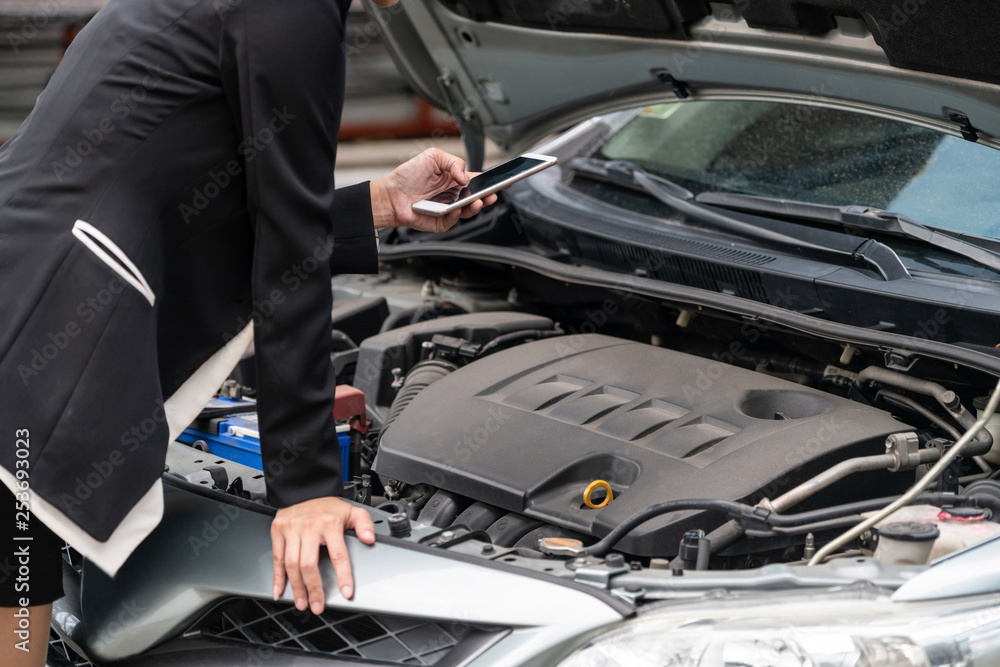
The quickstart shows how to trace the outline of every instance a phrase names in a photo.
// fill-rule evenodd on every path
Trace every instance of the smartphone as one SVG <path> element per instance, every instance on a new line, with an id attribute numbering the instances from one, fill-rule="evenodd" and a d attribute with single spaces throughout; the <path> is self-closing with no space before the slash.
<path id="1" fill-rule="evenodd" d="M 412 209 L 419 213 L 437 217 L 445 216 L 516 182 L 555 165 L 558 161 L 556 157 L 526 153 L 486 171 L 472 178 L 466 187 L 456 186 L 427 199 L 413 204 Z"/>

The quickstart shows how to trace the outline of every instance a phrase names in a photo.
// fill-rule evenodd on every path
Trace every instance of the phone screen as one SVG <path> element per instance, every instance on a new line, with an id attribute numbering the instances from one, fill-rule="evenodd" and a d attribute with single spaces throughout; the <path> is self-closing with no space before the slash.
<path id="1" fill-rule="evenodd" d="M 449 205 L 459 200 L 487 190 L 514 176 L 524 173 L 544 162 L 541 160 L 520 156 L 480 174 L 472 179 L 466 187 L 457 186 L 429 198 L 429 201 Z"/>

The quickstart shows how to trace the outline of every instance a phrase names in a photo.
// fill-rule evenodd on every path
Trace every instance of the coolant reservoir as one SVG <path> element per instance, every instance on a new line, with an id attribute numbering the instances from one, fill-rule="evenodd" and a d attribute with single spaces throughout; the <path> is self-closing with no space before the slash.
<path id="1" fill-rule="evenodd" d="M 876 528 L 880 531 L 891 524 L 908 523 L 930 524 L 938 528 L 939 536 L 935 539 L 925 562 L 929 562 L 951 553 L 985 541 L 1000 535 L 1000 524 L 986 520 L 983 510 L 972 508 L 955 508 L 943 509 L 927 505 L 917 505 L 901 508 L 877 524 Z M 885 551 L 880 543 L 875 557 L 880 559 L 879 550 Z M 887 532 L 892 533 L 895 531 L 891 528 Z M 866 515 L 873 516 L 875 511 Z M 895 562 L 889 560 L 881 562 Z"/>

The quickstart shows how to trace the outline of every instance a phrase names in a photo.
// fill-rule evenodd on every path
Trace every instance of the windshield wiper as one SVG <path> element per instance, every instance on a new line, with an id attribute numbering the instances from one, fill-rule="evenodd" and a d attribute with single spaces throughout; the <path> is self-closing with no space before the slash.
<path id="1" fill-rule="evenodd" d="M 605 180 L 638 188 L 685 216 L 721 230 L 769 243 L 774 243 L 826 253 L 849 255 L 853 253 L 814 243 L 736 219 L 699 202 L 692 192 L 668 179 L 651 173 L 631 162 L 623 160 L 608 160 L 578 157 L 569 162 L 569 168 L 577 172 L 598 177 Z"/>
<path id="2" fill-rule="evenodd" d="M 969 259 L 1000 274 L 1000 254 L 953 236 L 897 213 L 860 205 L 844 206 L 833 206 L 736 193 L 714 192 L 704 192 L 693 198 L 700 204 L 745 212 L 778 216 L 795 220 L 801 220 L 838 226 L 847 231 L 873 232 L 915 240 Z"/>

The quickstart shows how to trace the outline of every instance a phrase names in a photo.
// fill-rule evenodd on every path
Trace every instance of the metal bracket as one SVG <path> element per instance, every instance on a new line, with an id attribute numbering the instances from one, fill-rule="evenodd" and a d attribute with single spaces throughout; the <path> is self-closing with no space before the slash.
<path id="1" fill-rule="evenodd" d="M 968 117 L 963 114 L 955 112 L 949 112 L 949 118 L 958 125 L 962 135 L 967 140 L 973 142 L 979 142 L 979 135 L 977 130 L 972 125 Z"/>
<path id="2" fill-rule="evenodd" d="M 613 595 L 623 599 L 633 605 L 636 605 L 646 596 L 647 592 L 645 588 L 634 586 L 630 586 L 625 588 L 616 588 L 611 591 Z"/>
<path id="3" fill-rule="evenodd" d="M 921 357 L 917 354 L 912 352 L 890 349 L 885 351 L 884 356 L 885 365 L 887 369 L 903 372 L 909 371 Z"/>
<path id="4" fill-rule="evenodd" d="M 616 567 L 609 567 L 606 565 L 590 565 L 581 567 L 575 570 L 574 581 L 604 589 L 608 589 L 612 578 L 618 575 L 626 573 L 630 571 L 629 565 L 623 565 Z"/>
<path id="5" fill-rule="evenodd" d="M 911 470 L 920 465 L 919 446 L 919 438 L 915 432 L 903 432 L 888 436 L 885 443 L 886 453 L 895 457 L 896 461 L 895 465 L 889 469 L 892 473 L 901 470 Z"/>
<path id="6" fill-rule="evenodd" d="M 460 86 L 451 73 L 446 70 L 436 79 L 447 102 L 450 110 L 457 120 L 471 121 L 474 117 L 474 110 L 472 106 L 463 95 Z"/>
<path id="7" fill-rule="evenodd" d="M 671 87 L 675 95 L 679 99 L 686 99 L 691 96 L 687 83 L 678 80 L 667 70 L 654 70 L 654 73 L 660 82 Z"/>

